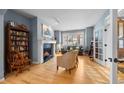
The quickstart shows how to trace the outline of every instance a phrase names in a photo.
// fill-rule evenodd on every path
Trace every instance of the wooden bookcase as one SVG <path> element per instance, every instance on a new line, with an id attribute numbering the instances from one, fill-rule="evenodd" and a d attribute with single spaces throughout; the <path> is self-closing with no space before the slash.
<path id="1" fill-rule="evenodd" d="M 11 72 L 15 70 L 15 71 L 19 72 L 28 65 L 30 64 L 29 48 L 29 32 L 26 27 L 27 26 L 22 25 L 24 26 L 19 25 L 15 26 L 14 27 L 9 24 L 6 26 L 5 35 L 5 73 L 7 73 L 11 71 Z"/>

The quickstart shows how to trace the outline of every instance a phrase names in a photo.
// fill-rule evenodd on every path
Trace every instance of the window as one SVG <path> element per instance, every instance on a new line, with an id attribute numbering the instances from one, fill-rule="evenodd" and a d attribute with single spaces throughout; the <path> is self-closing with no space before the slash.
<path id="1" fill-rule="evenodd" d="M 80 36 L 80 46 L 83 45 L 84 45 L 84 35 L 82 33 Z"/>
<path id="2" fill-rule="evenodd" d="M 119 38 L 122 38 L 124 33 L 123 32 L 123 23 L 119 23 Z"/>
<path id="3" fill-rule="evenodd" d="M 124 48 L 124 40 L 119 40 L 119 48 Z"/>
<path id="4" fill-rule="evenodd" d="M 63 37 L 62 35 L 63 39 L 63 45 L 66 46 L 83 46 L 84 44 L 84 33 L 82 32 L 78 33 L 80 32 L 75 33 L 77 32 L 74 33 L 70 32 L 72 33 L 67 32 L 69 33 L 64 32 L 66 33 L 63 33 Z"/>
<path id="5" fill-rule="evenodd" d="M 119 20 L 118 27 L 118 48 L 124 48 L 124 22 L 120 21 Z"/>

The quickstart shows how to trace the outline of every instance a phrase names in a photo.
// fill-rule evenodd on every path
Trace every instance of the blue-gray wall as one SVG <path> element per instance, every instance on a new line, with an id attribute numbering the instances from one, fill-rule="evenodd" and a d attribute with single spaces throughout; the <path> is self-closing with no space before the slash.
<path id="1" fill-rule="evenodd" d="M 104 23 L 105 17 L 109 15 L 109 10 L 107 10 L 98 21 L 95 26 L 94 29 L 95 31 L 100 29 L 104 27 Z"/>
<path id="2" fill-rule="evenodd" d="M 41 57 L 41 56 L 38 51 L 40 51 L 40 46 L 38 46 L 39 44 L 38 40 L 41 39 L 42 36 L 41 31 L 41 24 L 45 23 L 45 22 L 38 18 L 37 17 L 29 18 L 26 17 L 21 14 L 18 13 L 12 10 L 7 10 L 7 11 L 4 17 L 4 24 L 6 25 L 8 21 L 13 21 L 18 24 L 24 24 L 29 28 L 30 34 L 30 55 L 32 59 L 32 63 L 33 62 L 37 63 L 39 58 Z"/>
<path id="3" fill-rule="evenodd" d="M 30 32 L 30 40 L 29 38 L 30 42 L 30 50 L 32 50 L 31 42 L 33 41 L 31 41 L 32 39 L 31 37 L 32 33 L 31 29 L 32 30 L 31 28 L 32 24 L 32 19 L 26 17 L 21 15 L 22 14 L 17 13 L 14 11 L 10 9 L 8 9 L 4 16 L 4 26 L 6 26 L 7 22 L 12 21 L 13 21 L 18 24 L 23 24 L 27 26 Z M 32 51 L 30 51 L 30 55 L 32 55 Z"/>
<path id="4" fill-rule="evenodd" d="M 4 39 L 3 35 L 4 37 L 3 30 L 4 28 L 3 27 L 4 23 L 3 25 L 3 15 L 0 15 L 0 78 L 1 80 L 4 76 L 4 50 L 3 52 L 4 48 L 3 44 L 4 46 L 3 37 Z"/>
<path id="5" fill-rule="evenodd" d="M 41 30 L 42 32 L 41 28 L 41 24 L 43 24 L 50 25 L 48 24 L 43 20 L 39 19 L 40 18 L 35 17 L 31 19 L 26 17 L 27 16 L 23 16 L 23 15 L 12 10 L 11 9 L 6 11 L 5 13 L 5 11 L 1 9 L 0 12 L 0 54 L 1 52 L 0 57 L 0 79 L 4 77 L 4 31 L 5 33 L 4 29 L 8 21 L 13 21 L 18 24 L 24 24 L 29 28 L 30 34 L 30 49 L 32 60 L 32 62 L 36 62 L 37 63 L 41 57 L 42 56 L 41 53 L 41 41 L 42 37 Z M 53 30 L 53 34 L 54 36 L 54 32 Z"/>
<path id="6" fill-rule="evenodd" d="M 56 39 L 56 43 L 55 47 L 56 51 L 61 47 L 57 47 L 59 46 L 57 45 L 61 46 L 62 42 L 61 40 L 62 38 L 62 32 L 60 31 L 54 31 L 54 35 Z"/>
<path id="7" fill-rule="evenodd" d="M 4 24 L 7 25 L 5 24 L 9 21 L 13 21 L 19 24 L 25 24 L 27 27 L 28 25 L 28 27 L 30 31 L 31 21 L 30 19 L 19 14 L 12 10 L 7 10 L 6 14 L 4 16 Z"/>
<path id="8" fill-rule="evenodd" d="M 43 33 L 42 28 L 42 24 L 45 24 L 49 26 L 50 25 L 43 20 L 37 17 L 36 17 L 32 19 L 31 20 L 31 31 L 32 35 L 31 33 L 32 41 L 31 39 L 32 53 L 32 61 L 34 64 L 38 64 L 42 62 L 43 57 L 41 51 L 43 51 L 42 43 L 43 41 L 42 42 L 43 38 Z M 54 34 L 54 30 L 52 34 L 53 36 Z"/>
<path id="9" fill-rule="evenodd" d="M 90 48 L 91 41 L 93 41 L 93 35 L 94 27 L 93 26 L 91 27 L 87 27 L 85 31 L 85 47 L 83 47 L 87 50 L 91 49 Z"/>
<path id="10" fill-rule="evenodd" d="M 102 15 L 102 17 L 99 19 L 94 28 L 94 36 L 96 32 L 103 35 L 104 36 L 104 32 L 103 32 L 105 28 L 105 19 L 109 15 L 109 10 L 108 10 Z M 100 58 L 100 60 L 97 61 L 100 64 L 105 66 L 105 65 L 108 65 L 105 63 L 105 56 L 107 55 L 105 54 L 105 50 L 104 50 L 106 48 L 102 47 L 103 50 L 102 58 L 104 58 L 101 60 L 100 55 L 98 55 L 98 58 Z M 106 44 L 106 41 L 104 40 L 105 38 L 103 37 L 103 45 Z M 94 57 L 95 57 L 95 52 L 94 52 Z M 98 46 L 100 45 L 101 46 L 98 42 Z M 95 41 L 95 37 L 94 37 L 94 41 Z M 98 50 L 99 53 L 99 50 Z M 94 50 L 95 51 L 95 50 Z M 106 53 L 107 53 L 107 52 Z"/>
<path id="11" fill-rule="evenodd" d="M 33 18 L 31 21 L 32 25 L 31 23 L 31 46 L 32 50 L 31 48 L 32 54 L 31 52 L 32 61 L 35 61 L 33 62 L 37 61 L 38 57 L 38 49 L 36 48 L 38 48 L 37 44 L 38 46 L 37 37 L 37 18 Z"/>
<path id="12" fill-rule="evenodd" d="M 4 77 L 4 15 L 6 12 L 6 10 L 2 9 L 0 9 L 0 79 L 3 79 Z"/>
<path id="13" fill-rule="evenodd" d="M 6 25 L 8 21 L 13 21 L 19 24 L 26 24 L 24 25 L 28 26 L 30 33 L 30 54 L 32 59 L 32 63 L 33 62 L 37 63 L 39 58 L 41 57 L 41 56 L 38 51 L 40 51 L 40 46 L 38 40 L 40 40 L 42 38 L 41 29 L 41 24 L 45 23 L 46 24 L 45 22 L 40 19 L 36 17 L 32 18 L 31 19 L 24 16 L 21 15 L 23 14 L 16 13 L 16 12 L 12 10 L 8 10 L 5 15 L 4 18 L 4 24 Z"/>
<path id="14" fill-rule="evenodd" d="M 54 33 L 56 40 L 56 44 L 61 44 L 61 33 L 63 32 L 59 31 L 54 31 Z"/>

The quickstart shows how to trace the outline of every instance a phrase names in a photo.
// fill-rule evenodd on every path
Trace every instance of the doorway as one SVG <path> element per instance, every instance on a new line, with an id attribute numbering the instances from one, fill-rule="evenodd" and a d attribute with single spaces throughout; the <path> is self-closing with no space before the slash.
<path id="1" fill-rule="evenodd" d="M 117 35 L 118 33 L 117 37 L 118 35 L 117 40 L 118 43 L 117 44 L 117 53 L 118 63 L 117 67 L 118 65 L 117 69 L 118 67 L 118 82 L 120 83 L 124 83 L 124 22 L 123 18 L 119 17 L 121 18 L 118 18 L 117 23 Z"/>

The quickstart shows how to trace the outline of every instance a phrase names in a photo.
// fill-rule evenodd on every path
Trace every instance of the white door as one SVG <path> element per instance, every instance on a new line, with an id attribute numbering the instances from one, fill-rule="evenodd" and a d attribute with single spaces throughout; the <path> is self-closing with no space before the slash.
<path id="1" fill-rule="evenodd" d="M 104 25 L 104 36 L 103 34 L 104 38 L 104 56 L 105 62 L 105 66 L 110 67 L 110 62 L 109 58 L 112 58 L 112 38 L 109 37 L 112 37 L 112 32 L 110 28 L 110 15 L 109 15 L 105 18 Z"/>
<path id="2" fill-rule="evenodd" d="M 104 57 L 106 62 L 106 67 L 107 65 L 110 69 L 109 76 L 110 83 L 117 83 L 117 63 L 114 62 L 114 59 L 117 58 L 117 23 L 116 25 L 117 17 L 117 11 L 116 9 L 113 9 L 109 10 L 109 17 L 108 15 L 105 19 L 105 24 L 104 26 L 105 28 L 104 31 L 105 29 L 104 34 L 104 55 L 105 53 Z"/>
<path id="3" fill-rule="evenodd" d="M 118 83 L 117 76 L 117 63 L 114 62 L 114 59 L 117 58 L 117 13 L 118 15 L 117 9 L 111 9 L 110 12 L 110 30 L 111 34 L 110 32 L 111 36 L 110 34 L 111 38 L 110 36 L 111 41 L 111 45 L 112 45 L 111 49 L 112 49 L 111 54 L 110 61 L 109 59 L 110 63 L 110 83 L 114 84 L 117 83 Z"/>

